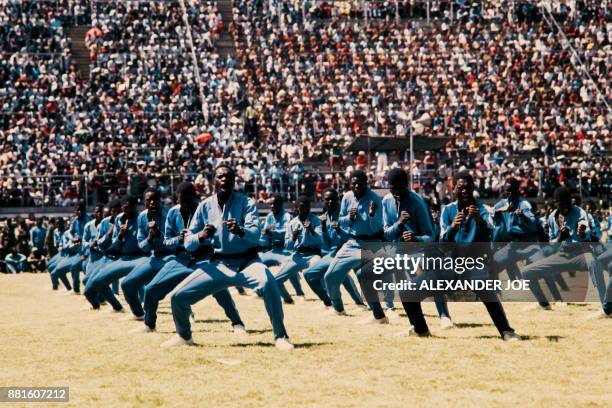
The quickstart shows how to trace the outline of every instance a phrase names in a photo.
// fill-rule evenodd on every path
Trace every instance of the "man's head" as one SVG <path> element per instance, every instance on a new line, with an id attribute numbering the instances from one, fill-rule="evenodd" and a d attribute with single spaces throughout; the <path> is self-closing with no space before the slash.
<path id="1" fill-rule="evenodd" d="M 572 203 L 572 199 L 571 190 L 566 187 L 558 187 L 554 193 L 554 200 L 557 208 L 560 213 L 564 216 L 568 214 L 571 209 Z"/>
<path id="2" fill-rule="evenodd" d="M 215 170 L 214 181 L 215 192 L 219 195 L 226 198 L 233 192 L 235 184 L 235 173 L 233 169 L 227 165 L 222 164 L 218 166 Z"/>
<path id="3" fill-rule="evenodd" d="M 351 190 L 358 199 L 364 196 L 367 190 L 367 175 L 362 170 L 357 170 L 350 173 L 349 181 Z"/>
<path id="4" fill-rule="evenodd" d="M 474 186 L 474 181 L 472 176 L 467 172 L 459 172 L 455 177 L 455 187 L 454 192 L 456 197 L 460 204 L 465 205 L 469 203 L 473 200 Z"/>
<path id="5" fill-rule="evenodd" d="M 63 218 L 61 217 L 57 219 L 56 223 L 56 227 L 61 230 L 63 230 L 65 226 L 65 222 Z"/>
<path id="6" fill-rule="evenodd" d="M 396 200 L 401 200 L 407 190 L 408 186 L 408 175 L 405 170 L 398 168 L 392 168 L 387 175 L 387 179 L 389 186 L 390 191 Z"/>
<path id="7" fill-rule="evenodd" d="M 271 197 L 270 204 L 270 208 L 272 213 L 276 215 L 277 215 L 282 211 L 283 207 L 283 201 L 284 203 L 283 197 L 279 194 L 275 194 Z"/>
<path id="8" fill-rule="evenodd" d="M 298 216 L 302 221 L 306 219 L 306 217 L 310 214 L 311 204 L 309 199 L 305 196 L 300 196 L 296 201 L 295 206 Z"/>
<path id="9" fill-rule="evenodd" d="M 513 177 L 509 177 L 505 182 L 504 184 L 503 191 L 505 197 L 508 198 L 514 198 L 518 196 L 519 195 L 519 191 L 520 185 L 519 181 Z"/>
<path id="10" fill-rule="evenodd" d="M 92 214 L 96 222 L 100 222 L 104 215 L 104 205 L 100 203 L 95 206 Z"/>
<path id="11" fill-rule="evenodd" d="M 80 202 L 75 208 L 74 211 L 77 218 L 83 218 L 86 214 L 86 206 L 84 202 Z"/>
<path id="12" fill-rule="evenodd" d="M 338 194 L 336 190 L 332 188 L 328 188 L 324 190 L 323 194 L 324 208 L 326 212 L 334 212 L 337 208 L 339 199 Z"/>
<path id="13" fill-rule="evenodd" d="M 177 186 L 176 193 L 176 198 L 179 205 L 183 208 L 190 207 L 195 203 L 197 194 L 194 184 L 190 182 L 186 181 L 181 183 Z"/>
<path id="14" fill-rule="evenodd" d="M 113 199 L 109 204 L 109 212 L 111 217 L 115 217 L 121 213 L 122 209 L 122 201 L 119 199 Z"/>
<path id="15" fill-rule="evenodd" d="M 39 218 L 36 220 L 36 224 L 38 227 L 42 227 L 43 223 L 43 218 L 41 218 L 43 217 Z"/>
<path id="16" fill-rule="evenodd" d="M 121 201 L 121 210 L 124 214 L 126 219 L 127 218 L 132 218 L 136 215 L 137 201 L 136 197 L 129 195 L 124 195 Z"/>
<path id="17" fill-rule="evenodd" d="M 147 188 L 144 193 L 144 202 L 145 208 L 148 212 L 148 214 L 153 215 L 158 214 L 161 210 L 161 195 L 158 189 L 152 188 Z"/>

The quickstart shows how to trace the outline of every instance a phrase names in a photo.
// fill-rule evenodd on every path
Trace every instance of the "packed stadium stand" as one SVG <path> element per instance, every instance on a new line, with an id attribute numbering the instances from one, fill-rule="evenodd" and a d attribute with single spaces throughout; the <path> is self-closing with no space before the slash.
<path id="1" fill-rule="evenodd" d="M 520 177 L 525 196 L 548 198 L 559 184 L 566 184 L 582 195 L 608 201 L 612 180 L 609 152 L 611 148 L 610 73 L 612 17 L 605 1 L 407 1 L 189 0 L 173 1 L 59 0 L 1 0 L 0 5 L 0 207 L 69 206 L 84 198 L 90 205 L 128 192 L 139 196 L 147 186 L 158 186 L 169 202 L 174 186 L 186 178 L 194 180 L 203 195 L 210 191 L 210 171 L 221 161 L 229 161 L 239 170 L 241 188 L 261 199 L 278 190 L 291 199 L 302 193 L 315 196 L 330 184 L 342 188 L 346 172 L 358 167 L 368 169 L 373 186 L 384 188 L 384 174 L 392 166 L 410 167 L 409 151 L 350 151 L 355 137 L 448 137 L 450 141 L 439 151 L 415 151 L 412 162 L 413 186 L 438 205 L 450 196 L 449 176 L 462 169 L 470 169 L 479 181 L 480 197 L 497 197 L 505 174 Z M 90 59 L 84 68 L 83 53 Z"/>

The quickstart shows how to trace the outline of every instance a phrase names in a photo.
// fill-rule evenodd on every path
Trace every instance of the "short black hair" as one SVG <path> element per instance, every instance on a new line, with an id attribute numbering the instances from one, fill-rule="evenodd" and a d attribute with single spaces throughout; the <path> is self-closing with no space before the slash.
<path id="1" fill-rule="evenodd" d="M 271 201 L 274 202 L 278 202 L 281 204 L 285 203 L 284 202 L 284 199 L 282 195 L 278 193 L 276 193 L 271 196 Z"/>
<path id="2" fill-rule="evenodd" d="M 468 184 L 472 185 L 474 184 L 474 180 L 471 174 L 467 171 L 462 171 L 458 173 L 457 173 L 454 178 L 455 184 L 460 180 L 465 180 Z"/>
<path id="3" fill-rule="evenodd" d="M 190 195 L 194 196 L 196 195 L 196 191 L 195 187 L 193 183 L 188 181 L 184 181 L 179 184 L 176 189 L 176 194 Z"/>
<path id="4" fill-rule="evenodd" d="M 123 196 L 121 200 L 121 205 L 126 204 L 136 206 L 138 201 L 136 197 L 128 194 L 127 194 Z"/>
<path id="5" fill-rule="evenodd" d="M 302 195 L 297 198 L 296 203 L 295 201 L 296 206 L 302 204 L 306 204 L 310 205 L 311 203 L 310 199 L 306 196 Z"/>
<path id="6" fill-rule="evenodd" d="M 571 201 L 571 190 L 566 187 L 562 186 L 557 188 L 554 192 L 554 198 L 555 202 L 566 201 Z"/>
<path id="7" fill-rule="evenodd" d="M 219 169 L 225 168 L 229 170 L 230 172 L 234 177 L 235 179 L 236 175 L 235 171 L 230 165 L 223 163 L 221 163 L 215 167 L 215 169 L 214 173 L 216 174 Z"/>
<path id="8" fill-rule="evenodd" d="M 367 183 L 368 179 L 366 173 L 362 170 L 355 170 L 350 173 L 349 178 L 350 179 L 354 178 L 358 178 L 359 180 L 364 182 Z"/>
<path id="9" fill-rule="evenodd" d="M 75 211 L 78 210 L 86 210 L 86 205 L 84 201 L 82 200 L 80 200 L 75 207 Z"/>
<path id="10" fill-rule="evenodd" d="M 153 187 L 149 187 L 144 191 L 143 196 L 149 193 L 153 193 L 156 199 L 161 199 L 161 195 L 160 191 L 156 188 Z"/>
<path id="11" fill-rule="evenodd" d="M 407 185 L 408 183 L 408 176 L 407 172 L 403 169 L 399 168 L 394 168 L 390 170 L 389 171 L 387 175 L 387 180 L 389 184 L 402 184 Z"/>
<path id="12" fill-rule="evenodd" d="M 95 205 L 94 210 L 94 211 L 99 209 L 103 211 L 103 210 L 105 206 L 103 203 L 99 203 Z"/>
<path id="13" fill-rule="evenodd" d="M 110 201 L 108 205 L 109 209 L 120 209 L 121 207 L 122 201 L 119 199 L 114 199 Z"/>
<path id="14" fill-rule="evenodd" d="M 337 190 L 331 187 L 327 187 L 329 188 L 324 189 L 323 194 L 325 194 L 329 192 L 333 194 L 334 194 L 334 196 L 338 197 L 339 195 Z"/>
<path id="15" fill-rule="evenodd" d="M 513 177 L 510 177 L 506 179 L 506 183 L 510 185 L 513 191 L 514 190 L 519 190 L 520 186 L 520 182 L 517 179 Z"/>

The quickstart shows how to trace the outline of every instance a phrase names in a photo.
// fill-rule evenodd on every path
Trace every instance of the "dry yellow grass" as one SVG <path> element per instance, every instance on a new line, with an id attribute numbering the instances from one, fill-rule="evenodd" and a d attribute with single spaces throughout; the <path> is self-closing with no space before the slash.
<path id="1" fill-rule="evenodd" d="M 216 302 L 206 299 L 194 308 L 198 322 L 194 325 L 194 338 L 198 347 L 162 351 L 158 345 L 170 336 L 174 329 L 167 301 L 162 304 L 158 333 L 134 335 L 127 332 L 138 323 L 118 321 L 120 316 L 80 310 L 85 305 L 84 298 L 49 291 L 48 275 L 0 275 L 0 330 L 2 337 L 0 360 L 0 386 L 70 386 L 70 403 L 54 405 L 82 407 L 219 406 L 357 406 L 361 407 L 416 406 L 612 406 L 612 374 L 610 368 L 612 321 L 593 321 L 588 318 L 598 309 L 596 304 L 569 307 L 552 312 L 524 311 L 525 304 L 506 305 L 512 326 L 528 339 L 519 343 L 505 343 L 499 340 L 481 304 L 450 304 L 451 313 L 461 328 L 439 331 L 432 304 L 425 305 L 434 339 L 397 338 L 395 334 L 407 328 L 407 319 L 403 318 L 388 326 L 363 326 L 356 323 L 365 315 L 349 309 L 353 317 L 323 317 L 316 301 L 285 306 L 286 324 L 297 349 L 290 353 L 277 352 L 273 345 L 270 327 L 261 301 L 255 298 L 234 296 L 250 335 L 242 340 L 235 337 Z"/>

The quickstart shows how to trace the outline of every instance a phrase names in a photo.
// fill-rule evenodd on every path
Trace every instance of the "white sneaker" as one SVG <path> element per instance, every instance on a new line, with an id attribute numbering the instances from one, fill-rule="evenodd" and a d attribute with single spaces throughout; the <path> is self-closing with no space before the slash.
<path id="1" fill-rule="evenodd" d="M 394 309 L 385 309 L 385 315 L 391 320 L 399 320 L 400 318 L 400 317 L 397 312 L 396 313 Z"/>
<path id="2" fill-rule="evenodd" d="M 509 342 L 520 341 L 522 340 L 521 336 L 513 332 L 508 331 L 504 331 L 503 334 L 503 340 Z"/>
<path id="3" fill-rule="evenodd" d="M 325 315 L 330 316 L 347 316 L 347 315 L 346 311 L 342 311 L 340 312 L 336 310 L 332 307 L 329 307 L 324 313 Z"/>
<path id="4" fill-rule="evenodd" d="M 449 317 L 444 316 L 440 318 L 440 327 L 442 330 L 446 330 L 450 329 L 454 327 L 454 323 L 453 322 Z"/>
<path id="5" fill-rule="evenodd" d="M 357 310 L 361 312 L 368 312 L 369 310 L 368 306 L 364 304 L 360 304 L 356 305 Z"/>
<path id="6" fill-rule="evenodd" d="M 600 310 L 594 315 L 592 317 L 593 320 L 599 320 L 612 319 L 612 314 L 607 314 L 602 310 Z"/>
<path id="7" fill-rule="evenodd" d="M 561 301 L 559 302 L 555 302 L 554 304 L 555 308 L 567 308 L 569 306 L 567 302 Z"/>
<path id="8" fill-rule="evenodd" d="M 359 324 L 365 325 L 374 324 L 389 324 L 389 317 L 385 316 L 381 318 L 376 318 L 373 316 L 367 318 L 360 321 L 359 320 Z"/>
<path id="9" fill-rule="evenodd" d="M 144 316 L 137 316 L 131 313 L 130 314 L 120 318 L 119 320 L 122 321 L 142 321 L 144 320 Z"/>
<path id="10" fill-rule="evenodd" d="M 194 345 L 194 343 L 192 339 L 187 340 L 183 339 L 180 335 L 176 334 L 175 336 L 160 345 L 161 348 L 170 348 L 184 346 L 190 346 Z"/>
<path id="11" fill-rule="evenodd" d="M 233 333 L 236 335 L 242 336 L 246 336 L 248 334 L 244 325 L 238 324 L 233 326 Z"/>
<path id="12" fill-rule="evenodd" d="M 148 326 L 145 324 L 142 325 L 137 327 L 129 331 L 133 334 L 144 333 L 151 333 L 156 332 L 156 329 L 153 328 L 153 329 Z"/>
<path id="13" fill-rule="evenodd" d="M 413 326 L 412 325 L 409 329 L 401 331 L 395 334 L 395 337 L 420 337 L 424 338 L 432 336 L 430 335 L 432 334 L 428 331 L 425 333 L 420 334 L 415 331 Z"/>
<path id="14" fill-rule="evenodd" d="M 285 351 L 289 351 L 293 350 L 295 346 L 290 342 L 288 338 L 277 338 L 275 342 L 275 346 L 278 350 Z"/>
<path id="15" fill-rule="evenodd" d="M 552 310 L 552 306 L 549 304 L 545 306 L 541 306 L 539 303 L 535 303 L 528 306 L 523 310 L 528 311 L 532 311 L 537 310 L 550 311 Z"/>
<path id="16" fill-rule="evenodd" d="M 322 311 L 326 311 L 332 308 L 331 306 L 328 306 L 323 303 L 317 303 L 316 306 L 317 304 L 316 308 Z"/>

